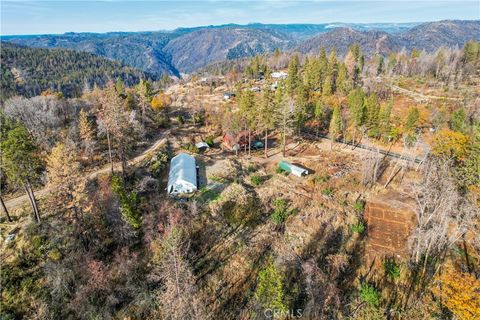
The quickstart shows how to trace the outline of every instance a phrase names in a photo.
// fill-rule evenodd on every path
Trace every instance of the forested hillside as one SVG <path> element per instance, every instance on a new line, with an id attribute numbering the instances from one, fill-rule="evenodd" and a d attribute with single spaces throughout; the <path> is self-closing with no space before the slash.
<path id="1" fill-rule="evenodd" d="M 49 90 L 62 93 L 67 97 L 79 97 L 84 89 L 92 88 L 96 85 L 103 86 L 110 80 L 122 79 L 126 85 L 132 85 L 138 83 L 140 79 L 150 77 L 146 73 L 123 65 L 118 62 L 106 59 L 93 54 L 63 49 L 44 49 L 24 47 L 2 42 L 1 55 L 1 101 L 15 95 L 22 95 L 28 97 L 39 95 L 42 91 Z"/>

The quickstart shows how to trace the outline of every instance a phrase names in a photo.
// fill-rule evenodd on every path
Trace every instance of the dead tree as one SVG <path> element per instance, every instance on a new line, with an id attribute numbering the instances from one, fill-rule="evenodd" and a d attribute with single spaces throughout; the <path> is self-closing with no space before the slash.
<path id="1" fill-rule="evenodd" d="M 434 159 L 429 159 L 423 167 L 423 176 L 422 180 L 414 185 L 413 190 L 416 206 L 415 211 L 417 219 L 417 226 L 412 232 L 409 240 L 412 260 L 418 264 L 423 260 L 423 270 L 422 275 L 425 275 L 429 258 L 435 258 L 442 257 L 448 248 L 449 248 L 467 232 L 468 228 L 479 214 L 478 210 L 463 197 L 458 192 L 453 175 L 451 171 L 451 162 Z"/>
<path id="2" fill-rule="evenodd" d="M 158 296 L 161 309 L 160 314 L 162 319 L 207 319 L 203 303 L 198 294 L 195 282 L 195 278 L 188 262 L 187 258 L 188 245 L 184 239 L 180 226 L 170 223 L 165 233 L 165 237 L 162 242 L 162 249 L 159 266 L 160 276 L 164 286 Z"/>
<path id="3" fill-rule="evenodd" d="M 9 212 L 4 202 L 2 197 L 0 195 L 0 202 L 3 210 L 6 215 L 8 221 L 11 222 L 12 222 L 12 220 L 9 214 Z"/>

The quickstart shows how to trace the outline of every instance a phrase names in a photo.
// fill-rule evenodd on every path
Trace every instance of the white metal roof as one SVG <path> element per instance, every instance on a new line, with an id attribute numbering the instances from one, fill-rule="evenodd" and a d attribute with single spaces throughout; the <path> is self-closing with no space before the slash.
<path id="1" fill-rule="evenodd" d="M 291 164 L 290 166 L 292 171 L 291 172 L 292 174 L 297 176 L 302 177 L 308 174 L 308 170 L 305 169 L 295 165 Z"/>
<path id="2" fill-rule="evenodd" d="M 187 193 L 195 191 L 197 188 L 197 180 L 196 163 L 194 157 L 185 153 L 181 153 L 171 159 L 167 190 L 168 194 L 172 194 Z"/>

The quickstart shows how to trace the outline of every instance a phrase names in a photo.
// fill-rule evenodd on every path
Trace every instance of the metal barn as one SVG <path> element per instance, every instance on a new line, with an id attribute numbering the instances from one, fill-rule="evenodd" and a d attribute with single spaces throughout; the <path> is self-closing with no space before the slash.
<path id="1" fill-rule="evenodd" d="M 168 194 L 173 195 L 177 195 L 182 194 L 191 193 L 197 190 L 197 172 L 195 158 L 187 153 L 181 153 L 171 159 L 170 166 L 167 189 Z"/>

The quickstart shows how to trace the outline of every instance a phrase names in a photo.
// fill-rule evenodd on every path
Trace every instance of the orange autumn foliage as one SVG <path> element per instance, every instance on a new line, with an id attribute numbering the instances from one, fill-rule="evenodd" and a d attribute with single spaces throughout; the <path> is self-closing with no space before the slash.
<path id="1" fill-rule="evenodd" d="M 458 319 L 469 320 L 480 319 L 480 280 L 476 279 L 473 275 L 456 270 L 453 266 L 447 266 L 442 274 L 437 277 L 438 284 L 440 285 L 431 290 L 452 313 L 456 315 Z"/>
<path id="2" fill-rule="evenodd" d="M 453 131 L 449 129 L 443 129 L 435 135 L 432 145 L 432 150 L 433 154 L 439 157 L 446 158 L 456 158 L 457 160 L 461 160 L 466 156 L 469 141 L 469 137 L 459 132 Z"/>
<path id="3" fill-rule="evenodd" d="M 172 102 L 172 100 L 170 96 L 162 92 L 152 98 L 151 105 L 153 110 L 158 111 L 159 111 L 169 106 Z"/>

